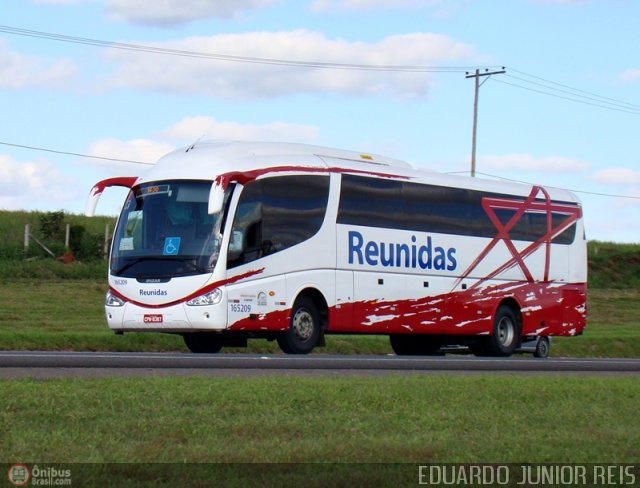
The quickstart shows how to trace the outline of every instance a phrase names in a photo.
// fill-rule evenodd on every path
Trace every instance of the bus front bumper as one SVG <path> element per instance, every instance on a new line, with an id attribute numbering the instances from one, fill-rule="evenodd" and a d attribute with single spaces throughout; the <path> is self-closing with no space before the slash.
<path id="1" fill-rule="evenodd" d="M 189 306 L 183 303 L 171 306 L 154 308 L 142 307 L 129 302 L 119 307 L 105 306 L 105 314 L 109 328 L 116 332 L 184 332 L 207 331 L 221 331 L 227 328 L 226 306 L 222 308 L 221 304 L 208 306 Z"/>

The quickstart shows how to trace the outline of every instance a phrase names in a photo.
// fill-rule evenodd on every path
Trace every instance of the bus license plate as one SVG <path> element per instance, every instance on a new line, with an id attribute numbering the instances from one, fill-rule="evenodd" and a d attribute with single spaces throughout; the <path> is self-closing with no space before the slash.
<path id="1" fill-rule="evenodd" d="M 161 314 L 145 314 L 143 318 L 144 323 L 162 323 L 163 321 L 163 315 Z"/>

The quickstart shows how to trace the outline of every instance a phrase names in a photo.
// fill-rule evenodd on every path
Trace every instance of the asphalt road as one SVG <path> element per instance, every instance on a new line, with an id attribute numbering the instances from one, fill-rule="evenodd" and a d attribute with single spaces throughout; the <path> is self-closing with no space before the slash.
<path id="1" fill-rule="evenodd" d="M 555 358 L 537 359 L 530 357 L 492 358 L 479 358 L 467 355 L 451 355 L 431 357 L 412 357 L 356 355 L 340 356 L 314 354 L 305 356 L 241 354 L 138 353 L 91 352 L 46 352 L 0 351 L 0 378 L 33 377 L 37 378 L 91 376 L 195 375 L 230 376 L 283 375 L 287 374 L 308 375 L 365 375 L 448 372 L 462 374 L 485 373 L 542 374 L 597 374 L 640 375 L 640 359 L 593 359 Z"/>

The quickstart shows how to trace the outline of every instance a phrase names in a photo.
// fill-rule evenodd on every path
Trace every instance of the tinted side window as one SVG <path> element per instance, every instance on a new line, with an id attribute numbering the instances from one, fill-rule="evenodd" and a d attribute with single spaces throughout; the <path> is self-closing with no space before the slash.
<path id="1" fill-rule="evenodd" d="M 524 212 L 515 223 L 509 232 L 510 238 L 514 240 L 534 241 L 546 234 L 547 223 L 546 218 L 546 214 L 539 214 Z M 495 209 L 494 212 L 504 227 L 505 227 L 517 212 L 511 209 Z"/>
<path id="2" fill-rule="evenodd" d="M 509 231 L 509 237 L 513 240 L 519 240 L 533 242 L 540 240 L 547 234 L 547 213 L 542 213 L 529 211 L 524 213 Z M 556 244 L 570 244 L 575 240 L 576 225 L 573 224 L 551 241 Z M 516 210 L 496 209 L 494 211 L 497 217 L 503 225 L 506 225 L 515 214 Z M 551 214 L 552 218 L 551 225 L 553 229 L 564 223 L 568 216 L 555 212 Z M 488 233 L 486 237 L 492 237 Z"/>
<path id="3" fill-rule="evenodd" d="M 464 235 L 472 235 L 472 229 L 469 225 L 474 209 L 474 203 L 471 199 L 471 195 L 468 190 L 410 183 L 404 183 L 403 194 L 408 221 L 407 229 L 415 231 Z"/>
<path id="4" fill-rule="evenodd" d="M 343 174 L 337 223 L 395 229 L 413 230 L 419 232 L 438 233 L 491 238 L 497 236 L 498 230 L 482 205 L 483 197 L 513 200 L 513 196 L 487 193 L 481 191 L 372 178 Z M 509 235 L 510 239 L 534 242 L 546 235 L 547 223 L 546 214 L 529 211 L 524 213 L 510 230 Z M 575 239 L 575 223 L 553 240 L 554 243 L 569 244 Z M 515 210 L 495 208 L 494 213 L 504 226 L 515 213 Z M 553 213 L 552 220 L 554 227 L 560 224 L 566 217 L 561 214 Z"/>
<path id="5" fill-rule="evenodd" d="M 282 250 L 307 240 L 318 232 L 324 219 L 328 199 L 329 183 L 329 176 L 288 176 L 271 178 L 263 180 L 263 243 L 265 255 Z"/>
<path id="6" fill-rule="evenodd" d="M 564 231 L 552 240 L 553 243 L 560 244 L 570 244 L 574 242 L 576 234 L 576 224 L 574 223 Z M 562 224 L 567 218 L 567 216 L 562 214 L 557 213 L 553 213 L 552 216 L 553 227 L 558 226 Z"/>
<path id="7" fill-rule="evenodd" d="M 405 228 L 406 214 L 402 198 L 402 182 L 378 178 L 363 177 L 345 174 L 342 178 L 341 192 L 337 222 L 342 224 L 346 224 L 376 227 L 401 229 Z"/>
<path id="8" fill-rule="evenodd" d="M 283 250 L 307 240 L 318 232 L 324 220 L 329 190 L 329 176 L 321 175 L 297 175 L 267 178 L 249 183 L 244 189 L 239 201 L 232 229 L 231 242 L 228 253 L 228 269 Z"/>

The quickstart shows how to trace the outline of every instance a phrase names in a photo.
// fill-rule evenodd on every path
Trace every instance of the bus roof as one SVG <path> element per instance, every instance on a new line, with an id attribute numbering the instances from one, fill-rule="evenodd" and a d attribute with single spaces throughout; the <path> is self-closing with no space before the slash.
<path id="1" fill-rule="evenodd" d="M 294 160 L 299 162 L 294 166 L 328 168 L 322 157 L 344 160 L 345 164 L 354 163 L 361 163 L 378 167 L 411 168 L 409 164 L 402 161 L 375 154 L 294 143 L 222 141 L 201 141 L 187 147 L 176 150 L 160 158 L 155 167 L 158 171 L 172 173 L 176 171 L 182 174 L 186 171 L 193 172 L 203 178 L 211 179 L 218 175 L 233 171 L 250 171 L 258 168 L 279 167 L 286 165 Z"/>
<path id="2" fill-rule="evenodd" d="M 532 185 L 528 184 L 444 174 L 434 171 L 415 168 L 408 163 L 399 160 L 376 154 L 294 143 L 219 141 L 200 141 L 192 145 L 176 150 L 160 158 L 155 166 L 141 176 L 136 183 L 175 179 L 190 179 L 213 180 L 220 175 L 261 170 L 268 174 L 269 168 L 279 171 L 288 170 L 292 172 L 317 168 L 325 171 L 368 173 L 372 175 L 401 178 L 423 183 L 526 196 L 531 192 Z M 545 187 L 551 199 L 578 203 L 578 198 L 567 190 Z"/>

